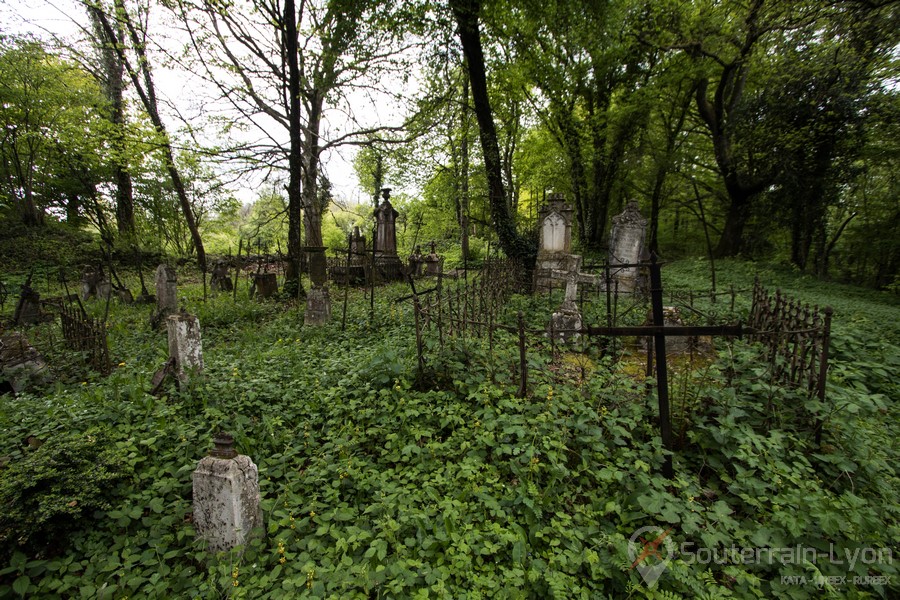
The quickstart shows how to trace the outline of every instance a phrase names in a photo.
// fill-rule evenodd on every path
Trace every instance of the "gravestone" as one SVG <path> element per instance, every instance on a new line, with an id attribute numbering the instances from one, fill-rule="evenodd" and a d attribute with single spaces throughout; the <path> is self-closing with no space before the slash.
<path id="1" fill-rule="evenodd" d="M 331 309 L 330 296 L 327 288 L 311 288 L 307 294 L 306 310 L 304 317 L 304 325 L 317 326 L 327 323 L 331 317 Z"/>
<path id="2" fill-rule="evenodd" d="M 396 219 L 399 215 L 390 202 L 390 188 L 382 188 L 383 203 L 375 210 L 376 227 L 375 246 L 375 271 L 380 279 L 386 281 L 398 280 L 404 277 L 403 265 L 397 253 L 396 228 Z"/>
<path id="3" fill-rule="evenodd" d="M 253 276 L 253 281 L 250 292 L 251 296 L 255 294 L 259 298 L 263 299 L 271 297 L 278 293 L 278 287 L 276 273 L 258 273 Z"/>
<path id="4" fill-rule="evenodd" d="M 362 235 L 358 226 L 355 226 L 350 239 L 351 264 L 357 265 L 365 263 L 367 255 L 366 248 L 366 238 Z"/>
<path id="5" fill-rule="evenodd" d="M 610 236 L 608 260 L 611 266 L 610 274 L 612 278 L 618 284 L 617 291 L 625 293 L 633 293 L 645 290 L 648 285 L 640 275 L 639 267 L 616 268 L 616 265 L 639 263 L 644 253 L 647 221 L 640 213 L 637 201 L 632 200 L 627 203 L 623 212 L 612 219 L 613 224 Z"/>
<path id="6" fill-rule="evenodd" d="M 322 246 L 304 246 L 304 253 L 307 258 L 307 265 L 310 281 L 313 287 L 320 287 L 325 285 L 327 281 L 327 270 L 326 247 Z"/>
<path id="7" fill-rule="evenodd" d="M 582 327 L 582 317 L 576 302 L 577 292 L 578 272 L 570 272 L 566 279 L 565 296 L 562 303 L 556 312 L 552 313 L 548 334 L 553 336 L 556 341 L 566 342 L 577 340 L 580 335 L 579 331 Z"/>
<path id="8" fill-rule="evenodd" d="M 203 458 L 192 475 L 193 489 L 193 523 L 199 536 L 206 541 L 210 550 L 214 552 L 227 551 L 248 541 L 254 528 L 263 526 L 257 467 L 248 456 L 238 454 L 233 448 L 233 438 L 229 435 L 219 433 L 214 440 L 215 448 L 209 456 Z"/>
<path id="9" fill-rule="evenodd" d="M 433 240 L 430 244 L 431 252 L 424 259 L 426 275 L 439 275 L 442 270 L 443 258 L 436 253 L 436 244 Z"/>
<path id="10" fill-rule="evenodd" d="M 155 278 L 156 300 L 156 310 L 151 319 L 151 324 L 155 327 L 161 327 L 166 321 L 166 317 L 178 311 L 177 292 L 177 275 L 175 269 L 167 264 L 161 264 L 157 267 Z"/>
<path id="11" fill-rule="evenodd" d="M 103 300 L 107 299 L 111 291 L 111 284 L 106 278 L 102 268 L 87 267 L 83 273 L 81 281 L 81 300 L 87 300 L 93 298 L 97 298 Z"/>
<path id="12" fill-rule="evenodd" d="M 188 383 L 191 377 L 200 375 L 204 368 L 202 352 L 202 340 L 199 320 L 196 316 L 182 312 L 177 314 L 169 316 L 166 321 L 167 327 L 169 355 L 170 359 L 174 359 L 175 374 L 180 386 Z"/>
<path id="13" fill-rule="evenodd" d="M 537 257 L 534 278 L 535 291 L 553 288 L 553 279 L 559 279 L 569 272 L 578 272 L 581 265 L 581 256 L 570 253 L 571 247 L 571 233 L 574 210 L 566 203 L 562 194 L 550 194 L 548 198 L 548 203 L 540 209 L 539 222 L 540 245 Z"/>
<path id="14" fill-rule="evenodd" d="M 416 244 L 414 251 L 410 256 L 408 260 L 408 270 L 412 277 L 420 277 L 423 272 L 423 267 L 425 263 L 425 258 L 421 253 L 421 246 Z"/>
<path id="15" fill-rule="evenodd" d="M 397 257 L 396 234 L 396 219 L 399 214 L 393 207 L 389 200 L 390 194 L 390 188 L 385 188 L 382 190 L 383 196 L 383 201 L 375 211 L 376 225 L 375 254 L 376 258 L 385 257 Z"/>
<path id="16" fill-rule="evenodd" d="M 46 384 L 52 380 L 50 369 L 42 356 L 29 342 L 23 334 L 16 332 L 11 332 L 0 337 L 0 394 L 5 390 L 9 390 L 16 394 L 28 388 L 30 383 Z"/>
<path id="17" fill-rule="evenodd" d="M 215 265 L 211 273 L 211 277 L 210 286 L 213 291 L 218 291 L 229 292 L 233 290 L 233 285 L 228 265 L 223 261 L 218 261 Z"/>
<path id="18" fill-rule="evenodd" d="M 30 325 L 38 323 L 41 319 L 40 294 L 30 287 L 30 276 L 28 280 L 22 287 L 18 301 L 15 309 L 13 321 L 16 325 Z"/>

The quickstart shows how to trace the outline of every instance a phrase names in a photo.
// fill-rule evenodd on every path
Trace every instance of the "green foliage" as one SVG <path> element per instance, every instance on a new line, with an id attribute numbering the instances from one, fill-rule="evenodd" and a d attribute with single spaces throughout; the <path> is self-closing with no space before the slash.
<path id="1" fill-rule="evenodd" d="M 6 560 L 14 548 L 38 557 L 59 555 L 66 550 L 67 532 L 92 520 L 95 512 L 109 509 L 118 484 L 131 475 L 129 466 L 104 432 L 97 427 L 86 431 L 69 433 L 55 432 L 45 443 L 34 435 L 28 440 L 36 449 L 27 446 L 25 451 L 12 455 L 0 481 L 0 503 L 4 508 L 0 520 L 0 558 Z"/>
<path id="2" fill-rule="evenodd" d="M 206 375 L 189 389 L 155 398 L 145 393 L 152 373 L 165 359 L 164 337 L 148 329 L 146 309 L 111 305 L 110 345 L 118 367 L 108 379 L 60 384 L 45 396 L 0 397 L 0 453 L 12 458 L 0 472 L 0 487 L 17 499 L 12 506 L 33 522 L 43 514 L 30 506 L 51 506 L 63 516 L 87 503 L 84 520 L 53 519 L 55 539 L 68 539 L 68 547 L 50 555 L 7 546 L 8 564 L 0 564 L 0 597 L 123 597 L 513 597 L 518 598 L 673 597 L 888 597 L 897 590 L 897 568 L 888 562 L 703 564 L 691 550 L 809 546 L 844 558 L 864 545 L 884 550 L 898 537 L 897 415 L 897 345 L 862 325 L 865 314 L 896 320 L 896 308 L 881 295 L 825 286 L 770 267 L 763 274 L 806 299 L 834 301 L 844 294 L 849 323 L 836 328 L 835 359 L 825 411 L 801 394 L 771 386 L 757 350 L 740 342 L 719 344 L 720 358 L 673 369 L 673 416 L 685 442 L 675 457 L 675 479 L 659 477 L 663 456 L 655 421 L 656 401 L 639 361 L 570 353 L 553 356 L 544 341 L 528 342 L 529 397 L 516 399 L 518 354 L 515 335 L 498 331 L 493 340 L 426 337 L 428 363 L 417 378 L 412 306 L 392 300 L 409 292 L 403 284 L 378 288 L 375 319 L 370 320 L 368 299 L 361 290 L 350 290 L 346 332 L 337 319 L 322 328 L 304 328 L 297 307 L 247 301 L 222 294 L 204 302 L 194 277 L 179 277 L 185 305 L 201 317 Z M 231 553 L 209 554 L 191 526 L 191 473 L 219 427 L 233 433 L 239 450 L 258 464 L 265 528 L 256 540 Z M 633 531 L 650 524 L 672 528 L 679 550 L 654 589 L 646 589 L 626 550 Z M 849 584 L 840 588 L 788 585 L 782 576 L 893 576 L 891 586 Z M 709 264 L 693 261 L 666 266 L 666 287 L 705 288 Z M 522 309 L 531 328 L 543 328 L 548 310 L 540 299 L 515 296 L 501 320 L 509 324 Z M 21 484 L 28 464 L 50 469 L 52 456 L 66 456 L 74 464 L 40 490 Z M 748 285 L 753 266 L 729 261 L 720 266 L 720 285 Z M 809 411 L 825 416 L 825 445 L 812 444 Z M 21 441 L 31 434 L 47 441 L 37 451 L 22 450 Z M 88 464 L 108 464 L 107 470 L 85 471 Z M 79 492 L 76 508 L 66 505 Z"/>

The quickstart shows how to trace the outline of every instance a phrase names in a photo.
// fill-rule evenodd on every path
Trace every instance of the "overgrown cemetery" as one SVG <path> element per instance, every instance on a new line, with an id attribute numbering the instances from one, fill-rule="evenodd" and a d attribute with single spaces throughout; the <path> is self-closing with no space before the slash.
<path id="1" fill-rule="evenodd" d="M 900 3 L 887 1 L 723 1 L 277 0 L 232 2 L 135 0 L 7 0 L 0 5 L 0 599 L 651 599 L 900 599 L 900 251 L 897 158 L 900 154 Z"/>

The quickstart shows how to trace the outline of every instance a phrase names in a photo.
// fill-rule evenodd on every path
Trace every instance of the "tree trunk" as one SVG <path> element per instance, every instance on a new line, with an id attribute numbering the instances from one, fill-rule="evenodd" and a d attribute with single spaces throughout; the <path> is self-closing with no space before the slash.
<path id="1" fill-rule="evenodd" d="M 124 24 L 128 31 L 137 57 L 138 69 L 131 65 L 125 54 L 124 40 L 119 40 L 115 31 L 112 27 L 109 18 L 101 11 L 97 12 L 104 30 L 109 38 L 117 40 L 115 48 L 161 140 L 166 169 L 170 176 L 197 255 L 198 266 L 204 274 L 207 270 L 205 251 L 186 189 L 175 162 L 171 142 L 166 128 L 160 117 L 154 84 L 149 61 L 142 44 L 141 38 L 130 18 L 122 0 L 116 0 L 116 17 L 123 19 Z"/>
<path id="2" fill-rule="evenodd" d="M 480 5 L 479 0 L 450 0 L 450 6 L 456 20 L 469 74 L 475 113 L 479 126 L 479 131 L 489 190 L 489 199 L 492 219 L 501 247 L 507 255 L 528 270 L 533 269 L 536 256 L 536 248 L 517 233 L 514 220 L 507 204 L 502 175 L 502 167 L 496 130 L 493 120 L 488 94 L 483 51 L 481 44 L 478 20 Z"/>
<path id="3" fill-rule="evenodd" d="M 104 29 L 101 19 L 102 12 L 99 7 L 88 5 L 87 10 L 97 38 L 98 51 L 104 80 L 102 86 L 107 99 L 112 107 L 109 119 L 113 126 L 111 143 L 114 150 L 114 178 L 116 183 L 115 210 L 118 233 L 130 236 L 135 231 L 133 189 L 132 181 L 126 160 L 124 92 L 124 64 L 116 49 L 117 40 L 124 40 L 124 32 L 121 22 L 116 22 L 116 37 L 111 38 Z"/>
<path id="4" fill-rule="evenodd" d="M 288 111 L 290 149 L 288 159 L 289 180 L 287 188 L 288 198 L 288 262 L 285 273 L 287 291 L 292 297 L 302 295 L 300 276 L 302 209 L 303 205 L 302 188 L 303 167 L 302 158 L 302 135 L 300 89 L 300 73 L 298 61 L 298 37 L 296 21 L 296 10 L 294 0 L 285 0 L 283 22 L 285 58 L 288 66 L 288 94 L 289 98 Z"/>
<path id="5" fill-rule="evenodd" d="M 464 264 L 468 262 L 469 252 L 469 180 L 469 93 L 470 89 L 468 75 L 464 70 L 463 75 L 463 90 L 461 108 L 461 126 L 462 132 L 460 161 L 461 165 L 459 208 L 459 216 L 461 255 Z"/>

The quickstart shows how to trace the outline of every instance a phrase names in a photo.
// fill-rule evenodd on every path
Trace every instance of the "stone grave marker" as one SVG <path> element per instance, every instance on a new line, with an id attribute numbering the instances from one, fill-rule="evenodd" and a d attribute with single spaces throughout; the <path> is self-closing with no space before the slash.
<path id="1" fill-rule="evenodd" d="M 312 288 L 308 291 L 307 296 L 306 310 L 304 317 L 304 325 L 317 326 L 327 323 L 331 317 L 331 309 L 330 296 L 327 288 L 322 287 L 320 288 Z"/>
<path id="2" fill-rule="evenodd" d="M 210 550 L 216 552 L 232 550 L 235 546 L 244 544 L 250 539 L 253 529 L 263 525 L 258 478 L 258 468 L 248 456 L 238 454 L 233 447 L 233 438 L 229 435 L 219 433 L 214 440 L 215 448 L 210 455 L 201 460 L 192 475 L 193 487 L 193 522 L 199 537 L 206 541 Z"/>
<path id="3" fill-rule="evenodd" d="M 29 342 L 23 334 L 16 332 L 11 332 L 0 337 L 0 395 L 6 391 L 11 391 L 16 394 L 24 390 L 32 383 L 45 384 L 52 380 L 50 369 L 42 356 Z"/>
<path id="4" fill-rule="evenodd" d="M 633 200 L 627 203 L 623 212 L 612 219 L 613 224 L 610 237 L 608 258 L 611 266 L 610 272 L 612 279 L 618 283 L 618 292 L 633 293 L 646 288 L 646 283 L 640 276 L 639 267 L 616 268 L 616 265 L 633 264 L 639 263 L 644 252 L 647 221 L 640 213 L 637 201 Z"/>
<path id="5" fill-rule="evenodd" d="M 156 270 L 155 279 L 156 301 L 156 309 L 151 318 L 151 324 L 155 327 L 160 327 L 165 323 L 168 316 L 177 312 L 178 308 L 177 293 L 177 275 L 175 269 L 167 264 L 160 264 Z"/>
<path id="6" fill-rule="evenodd" d="M 204 366 L 203 362 L 201 333 L 199 320 L 196 316 L 183 312 L 169 316 L 166 321 L 168 337 L 169 358 L 174 360 L 175 374 L 180 385 L 187 384 L 192 376 L 197 376 L 202 373 Z"/>

